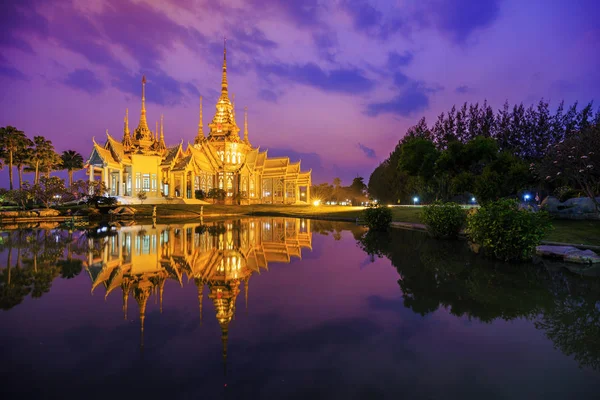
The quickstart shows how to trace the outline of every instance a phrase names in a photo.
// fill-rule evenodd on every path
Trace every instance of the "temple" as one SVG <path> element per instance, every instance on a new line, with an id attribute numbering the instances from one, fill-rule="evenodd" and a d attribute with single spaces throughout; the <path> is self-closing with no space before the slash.
<path id="1" fill-rule="evenodd" d="M 117 196 L 122 204 L 137 202 L 139 192 L 145 192 L 148 204 L 175 200 L 181 203 L 195 203 L 208 197 L 218 198 L 228 204 L 257 204 L 261 203 L 282 204 L 308 203 L 310 199 L 311 171 L 301 171 L 300 162 L 291 163 L 288 157 L 268 158 L 267 153 L 252 145 L 249 137 L 247 108 L 244 113 L 244 128 L 242 137 L 235 118 L 235 107 L 229 96 L 226 49 L 224 49 L 221 89 L 214 117 L 208 125 L 209 132 L 207 137 L 204 133 L 201 96 L 198 130 L 193 141 L 184 146 L 183 141 L 173 146 L 166 146 L 163 117 L 160 118 L 160 131 L 157 123 L 153 133 L 148 126 L 145 103 L 146 77 L 142 77 L 141 113 L 137 128 L 130 133 L 128 110 L 125 114 L 123 136 L 120 141 L 106 133 L 106 141 L 103 146 L 93 140 L 93 149 L 86 166 L 90 181 L 97 180 L 105 182 L 109 196 Z"/>
<path id="2" fill-rule="evenodd" d="M 193 281 L 197 288 L 200 323 L 203 318 L 203 308 L 204 288 L 208 288 L 208 297 L 213 303 L 217 321 L 221 331 L 223 361 L 226 362 L 229 327 L 235 315 L 237 299 L 243 285 L 246 308 L 248 304 L 249 282 L 252 275 L 269 269 L 269 263 L 289 263 L 293 257 L 301 258 L 303 249 L 312 249 L 312 237 L 309 220 L 277 217 L 221 221 L 206 225 L 197 223 L 177 225 L 138 225 L 122 227 L 113 234 L 97 239 L 88 238 L 88 257 L 84 265 L 92 281 L 92 292 L 104 286 L 106 298 L 111 293 L 120 291 L 122 295 L 124 319 L 128 319 L 129 296 L 133 296 L 138 305 L 142 349 L 147 305 L 152 295 L 157 300 L 159 311 L 163 313 L 163 297 L 166 281 L 171 280 L 183 287 L 184 282 Z"/>

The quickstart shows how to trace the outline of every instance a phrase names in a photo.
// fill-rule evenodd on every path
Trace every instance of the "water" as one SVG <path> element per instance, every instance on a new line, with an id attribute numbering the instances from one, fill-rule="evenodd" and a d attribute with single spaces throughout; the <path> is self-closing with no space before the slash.
<path id="1" fill-rule="evenodd" d="M 584 278 L 552 265 L 523 265 L 507 267 L 470 254 L 462 242 L 442 242 L 429 239 L 421 233 L 397 230 L 385 235 L 365 235 L 363 229 L 349 224 L 282 218 L 256 218 L 204 224 L 140 225 L 112 229 L 99 227 L 85 231 L 36 230 L 4 231 L 1 236 L 0 387 L 1 398 L 168 398 L 172 399 L 225 398 L 264 399 L 599 399 L 600 395 L 600 282 L 595 278 Z"/>

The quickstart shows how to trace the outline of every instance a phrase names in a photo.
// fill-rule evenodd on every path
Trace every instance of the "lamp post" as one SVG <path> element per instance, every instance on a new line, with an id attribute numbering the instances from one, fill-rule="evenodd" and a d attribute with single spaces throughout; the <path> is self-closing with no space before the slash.
<path id="1" fill-rule="evenodd" d="M 528 202 L 531 197 L 529 194 L 525 194 L 524 197 L 525 202 Z"/>
<path id="2" fill-rule="evenodd" d="M 415 196 L 414 198 L 413 196 L 413 205 L 415 206 L 416 204 L 419 200 L 419 198 Z"/>

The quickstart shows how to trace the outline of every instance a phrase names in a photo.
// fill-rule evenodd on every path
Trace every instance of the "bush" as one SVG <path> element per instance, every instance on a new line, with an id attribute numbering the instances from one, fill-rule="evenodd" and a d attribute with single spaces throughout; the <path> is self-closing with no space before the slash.
<path id="1" fill-rule="evenodd" d="M 522 261 L 529 260 L 534 253 L 536 247 L 547 232 L 551 227 L 550 220 L 546 212 L 533 212 L 518 209 L 518 201 L 506 199 L 489 203 L 481 207 L 477 212 L 469 213 L 467 220 L 467 233 L 471 242 L 481 249 L 486 254 L 505 261 Z"/>
<path id="2" fill-rule="evenodd" d="M 144 202 L 147 198 L 147 192 L 143 190 L 137 193 L 137 197 L 143 205 Z"/>
<path id="3" fill-rule="evenodd" d="M 443 203 L 437 202 L 435 203 L 424 207 L 421 215 L 422 219 L 426 226 L 428 231 L 433 237 L 440 238 L 456 238 L 463 227 L 466 219 L 466 213 L 461 206 L 455 203 Z"/>
<path id="4" fill-rule="evenodd" d="M 392 220 L 392 213 L 390 208 L 384 206 L 378 205 L 367 207 L 364 211 L 364 217 L 366 224 L 371 230 L 378 231 L 383 231 L 388 229 L 390 224 Z"/>
<path id="5" fill-rule="evenodd" d="M 195 198 L 199 200 L 204 200 L 206 198 L 206 194 L 203 190 L 199 189 L 197 190 L 195 190 Z"/>

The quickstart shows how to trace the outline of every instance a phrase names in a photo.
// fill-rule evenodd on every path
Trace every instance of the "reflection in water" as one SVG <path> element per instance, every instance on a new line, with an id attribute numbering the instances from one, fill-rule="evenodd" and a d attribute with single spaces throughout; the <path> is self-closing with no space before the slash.
<path id="1" fill-rule="evenodd" d="M 267 269 L 270 262 L 288 263 L 292 257 L 301 257 L 302 248 L 311 249 L 310 220 L 283 218 L 258 218 L 215 222 L 207 225 L 195 223 L 179 225 L 139 225 L 121 228 L 117 230 L 106 230 L 106 234 L 98 238 L 87 237 L 88 252 L 85 267 L 92 281 L 92 293 L 100 286 L 104 286 L 106 298 L 119 288 L 122 294 L 124 319 L 127 319 L 129 295 L 138 303 L 142 349 L 146 308 L 150 296 L 157 296 L 161 314 L 165 283 L 170 278 L 183 286 L 184 279 L 193 280 L 197 287 L 200 318 L 202 320 L 204 286 L 208 287 L 208 296 L 215 308 L 217 320 L 221 328 L 221 336 L 223 347 L 223 360 L 226 361 L 229 325 L 235 314 L 237 298 L 243 283 L 247 308 L 249 282 L 251 275 Z"/>
<path id="2" fill-rule="evenodd" d="M 404 306 L 423 316 L 434 312 L 442 307 L 457 317 L 465 316 L 487 323 L 500 319 L 510 321 L 520 318 L 534 321 L 536 328 L 542 329 L 555 346 L 584 366 L 600 370 L 600 279 L 584 277 L 567 271 L 562 264 L 545 261 L 541 265 L 525 264 L 508 264 L 482 258 L 472 253 L 463 242 L 433 240 L 418 232 L 394 230 L 386 233 L 367 232 L 358 241 L 359 246 L 373 257 L 385 257 L 390 260 L 400 276 L 398 283 L 402 292 Z"/>

